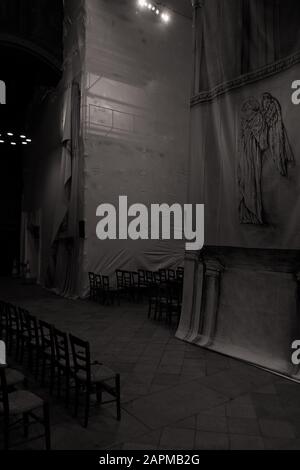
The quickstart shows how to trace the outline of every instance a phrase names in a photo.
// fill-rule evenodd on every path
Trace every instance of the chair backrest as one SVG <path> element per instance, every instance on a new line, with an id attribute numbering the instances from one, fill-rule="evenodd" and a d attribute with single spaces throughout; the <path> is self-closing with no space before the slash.
<path id="1" fill-rule="evenodd" d="M 29 328 L 28 316 L 30 315 L 28 311 L 26 309 L 19 307 L 18 310 L 19 314 L 20 328 L 21 334 L 28 332 Z"/>
<path id="2" fill-rule="evenodd" d="M 160 279 L 162 283 L 167 281 L 167 273 L 166 269 L 160 269 L 159 272 L 160 275 Z"/>
<path id="3" fill-rule="evenodd" d="M 154 272 L 153 275 L 154 283 L 158 285 L 160 285 L 162 282 L 160 272 Z"/>
<path id="4" fill-rule="evenodd" d="M 138 272 L 134 271 L 132 271 L 131 274 L 131 278 L 132 286 L 137 287 L 139 286 L 139 277 Z"/>
<path id="5" fill-rule="evenodd" d="M 39 324 L 41 337 L 41 347 L 43 352 L 46 353 L 51 354 L 54 358 L 55 354 L 54 337 L 53 332 L 54 328 L 53 325 L 41 320 L 39 320 Z"/>
<path id="6" fill-rule="evenodd" d="M 153 272 L 151 271 L 146 271 L 146 281 L 147 285 L 151 285 L 153 282 Z"/>
<path id="7" fill-rule="evenodd" d="M 90 382 L 91 380 L 91 363 L 90 346 L 89 342 L 81 339 L 70 334 L 69 335 L 70 342 L 71 346 L 72 354 L 73 361 L 74 371 L 76 375 L 81 372 L 85 373 L 86 380 Z"/>
<path id="8" fill-rule="evenodd" d="M 59 330 L 56 328 L 54 328 L 53 331 L 54 340 L 56 357 L 57 362 L 67 368 L 69 368 L 70 364 L 69 349 L 68 335 L 64 332 Z"/>
<path id="9" fill-rule="evenodd" d="M 93 272 L 89 272 L 88 275 L 89 279 L 89 283 L 90 293 L 92 293 L 95 288 L 95 274 Z"/>
<path id="10" fill-rule="evenodd" d="M 131 287 L 132 285 L 132 275 L 130 271 L 123 271 L 123 286 L 126 287 Z"/>
<path id="11" fill-rule="evenodd" d="M 109 276 L 107 276 L 103 275 L 102 278 L 102 287 L 104 291 L 109 291 L 110 287 L 110 283 Z"/>
<path id="12" fill-rule="evenodd" d="M 6 304 L 7 320 L 8 328 L 11 330 L 19 330 L 19 317 L 17 308 L 13 305 L 9 303 Z"/>
<path id="13" fill-rule="evenodd" d="M 5 331 L 8 327 L 8 322 L 7 307 L 7 303 L 3 301 L 1 301 L 0 304 L 0 334 L 2 334 L 2 330 L 5 329 Z"/>
<path id="14" fill-rule="evenodd" d="M 102 286 L 102 276 L 99 274 L 95 274 L 94 279 L 94 286 L 96 289 L 100 289 Z"/>
<path id="15" fill-rule="evenodd" d="M 122 288 L 124 287 L 123 276 L 123 271 L 121 270 L 116 270 L 116 276 L 117 284 L 117 288 Z"/>
<path id="16" fill-rule="evenodd" d="M 29 337 L 30 342 L 34 343 L 37 347 L 39 343 L 39 334 L 38 321 L 36 316 L 29 314 L 27 314 L 28 338 Z"/>
<path id="17" fill-rule="evenodd" d="M 138 272 L 138 283 L 139 287 L 147 285 L 146 284 L 146 277 L 145 270 L 139 269 Z"/>
<path id="18" fill-rule="evenodd" d="M 0 408 L 0 415 L 2 414 L 7 417 L 9 416 L 9 400 L 7 383 L 6 378 L 6 370 L 7 366 L 0 366 L 0 404 L 2 405 Z"/>
<path id="19" fill-rule="evenodd" d="M 181 281 L 182 280 L 184 279 L 184 269 L 179 267 L 178 269 L 177 267 L 176 274 L 176 279 Z"/>
<path id="20" fill-rule="evenodd" d="M 176 274 L 174 270 L 172 269 L 168 269 L 168 280 L 171 281 L 176 279 Z"/>

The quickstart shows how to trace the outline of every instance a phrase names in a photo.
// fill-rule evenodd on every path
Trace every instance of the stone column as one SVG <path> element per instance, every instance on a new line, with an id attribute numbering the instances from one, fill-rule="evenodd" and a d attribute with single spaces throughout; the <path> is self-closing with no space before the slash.
<path id="1" fill-rule="evenodd" d="M 216 259 L 208 259 L 205 263 L 205 272 L 204 295 L 204 300 L 202 304 L 201 321 L 199 333 L 195 342 L 201 346 L 210 346 L 213 342 L 216 330 L 219 304 L 221 275 L 225 267 Z"/>

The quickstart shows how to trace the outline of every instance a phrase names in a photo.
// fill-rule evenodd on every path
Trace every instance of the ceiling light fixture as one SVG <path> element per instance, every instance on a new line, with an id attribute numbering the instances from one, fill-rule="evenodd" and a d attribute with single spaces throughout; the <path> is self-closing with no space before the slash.
<path id="1" fill-rule="evenodd" d="M 161 4 L 153 3 L 154 2 L 149 2 L 146 0 L 138 0 L 137 2 L 139 7 L 142 8 L 146 9 L 153 12 L 156 16 L 160 17 L 163 22 L 165 23 L 169 23 L 171 18 L 170 14 L 165 10 L 161 12 L 160 8 Z"/>
<path id="2" fill-rule="evenodd" d="M 161 17 L 163 22 L 168 23 L 170 20 L 170 15 L 168 13 L 164 12 L 165 13 L 162 13 Z"/>

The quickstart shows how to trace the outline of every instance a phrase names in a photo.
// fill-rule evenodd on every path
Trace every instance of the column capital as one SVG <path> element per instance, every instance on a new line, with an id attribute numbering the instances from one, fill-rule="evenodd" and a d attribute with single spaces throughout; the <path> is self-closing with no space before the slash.
<path id="1" fill-rule="evenodd" d="M 206 276 L 218 277 L 221 275 L 225 268 L 218 259 L 205 259 L 205 270 Z"/>

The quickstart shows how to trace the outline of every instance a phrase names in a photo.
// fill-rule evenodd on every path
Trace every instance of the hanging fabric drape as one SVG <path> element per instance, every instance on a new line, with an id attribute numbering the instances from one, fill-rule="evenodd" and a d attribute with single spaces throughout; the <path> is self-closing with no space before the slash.
<path id="1" fill-rule="evenodd" d="M 79 167 L 80 149 L 79 145 L 80 133 L 80 93 L 79 86 L 75 81 L 65 94 L 65 102 L 62 121 L 63 129 L 61 161 L 60 172 L 58 181 L 56 207 L 54 216 L 51 257 L 48 269 L 48 287 L 61 295 L 72 297 L 77 295 L 77 290 L 79 258 L 78 210 L 79 192 Z"/>

